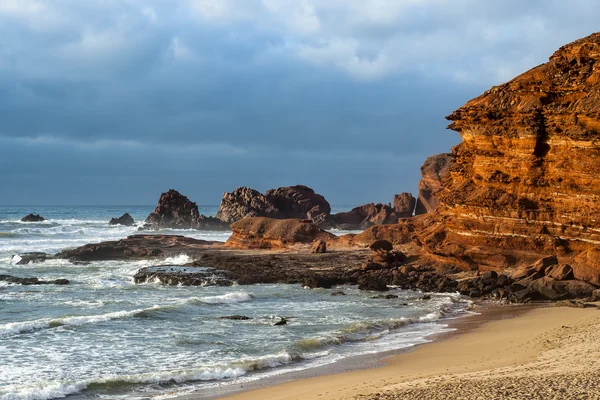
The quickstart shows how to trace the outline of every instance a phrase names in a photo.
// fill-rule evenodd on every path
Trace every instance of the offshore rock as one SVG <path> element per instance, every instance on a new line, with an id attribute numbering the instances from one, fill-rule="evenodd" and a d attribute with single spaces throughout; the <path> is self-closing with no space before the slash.
<path id="1" fill-rule="evenodd" d="M 29 252 L 25 253 L 20 253 L 13 256 L 11 261 L 16 265 L 26 265 L 32 263 L 39 263 L 53 258 L 53 256 L 49 254 L 42 252 Z"/>
<path id="2" fill-rule="evenodd" d="M 297 185 L 268 190 L 265 197 L 270 202 L 287 218 L 308 219 L 312 220 L 316 225 L 323 225 L 332 211 L 330 205 L 324 197 L 318 194 L 312 189 L 303 185 Z"/>
<path id="3" fill-rule="evenodd" d="M 143 229 L 162 229 L 166 228 L 181 229 L 222 230 L 228 230 L 229 228 L 227 223 L 213 217 L 209 217 L 199 214 L 198 208 L 196 204 L 175 190 L 171 189 L 169 191 L 161 194 L 157 206 L 153 212 L 149 214 L 145 221 Z"/>
<path id="4" fill-rule="evenodd" d="M 234 284 L 234 280 L 230 279 L 226 272 L 217 270 L 210 268 L 202 268 L 191 266 L 157 266 L 155 267 L 146 267 L 137 271 L 133 278 L 135 284 L 158 282 L 166 285 L 177 286 L 230 286 Z"/>
<path id="5" fill-rule="evenodd" d="M 310 244 L 317 240 L 321 240 L 326 241 L 335 239 L 336 236 L 323 230 L 309 220 L 286 219 L 284 220 L 273 219 L 262 217 L 248 217 L 234 223 L 230 226 L 233 232 L 231 236 L 225 244 L 225 247 L 247 249 L 281 249 L 291 247 L 298 244 Z"/>
<path id="6" fill-rule="evenodd" d="M 61 285 L 65 285 L 70 283 L 70 281 L 66 279 L 59 279 L 48 281 L 41 280 L 36 277 L 25 278 L 17 277 L 9 275 L 0 275 L 0 280 L 8 283 L 26 285 L 43 285 L 52 284 Z"/>
<path id="7" fill-rule="evenodd" d="M 115 225 L 132 226 L 136 223 L 129 213 L 124 213 L 121 217 L 117 218 L 112 218 L 109 222 L 110 225 Z"/>
<path id="8" fill-rule="evenodd" d="M 261 193 L 253 189 L 246 187 L 239 187 L 230 193 L 224 193 L 219 210 L 215 217 L 227 223 L 232 223 L 247 217 L 255 217 L 260 216 L 281 219 L 285 218 L 283 213 Z"/>
<path id="9" fill-rule="evenodd" d="M 418 199 L 416 204 L 415 215 L 418 215 L 433 212 L 439 206 L 439 201 L 436 195 L 440 190 L 442 186 L 442 181 L 447 175 L 454 162 L 454 157 L 450 154 L 444 153 L 428 157 L 421 168 L 422 177 L 419 183 L 418 190 Z"/>
<path id="10" fill-rule="evenodd" d="M 350 211 L 335 214 L 330 217 L 331 224 L 339 229 L 352 230 L 359 230 L 366 229 L 374 225 L 396 224 L 398 221 L 398 217 L 394 209 L 389 205 L 378 203 L 379 204 L 370 203 L 354 208 Z"/>
<path id="11" fill-rule="evenodd" d="M 45 218 L 37 214 L 33 214 L 33 213 L 27 215 L 21 219 L 21 222 L 42 222 L 46 220 Z"/>
<path id="12" fill-rule="evenodd" d="M 190 256 L 199 255 L 202 251 L 223 243 L 215 242 L 194 239 L 177 235 L 133 235 L 124 239 L 85 245 L 71 250 L 64 250 L 57 254 L 54 258 L 68 259 L 74 261 L 126 260 L 162 258 L 177 256 L 183 254 Z"/>
<path id="13" fill-rule="evenodd" d="M 403 192 L 403 193 L 394 195 L 394 210 L 398 218 L 408 218 L 412 217 L 415 210 L 417 200 L 414 197 L 411 193 Z"/>

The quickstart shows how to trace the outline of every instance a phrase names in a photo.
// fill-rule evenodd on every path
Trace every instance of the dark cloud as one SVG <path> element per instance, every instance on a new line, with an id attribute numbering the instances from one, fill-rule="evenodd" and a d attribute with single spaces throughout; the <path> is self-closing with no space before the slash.
<path id="1" fill-rule="evenodd" d="M 338 2 L 271 0 L 85 1 L 4 0 L 0 8 L 0 80 L 0 170 L 4 195 L 0 203 L 154 203 L 159 192 L 175 186 L 201 203 L 218 203 L 222 192 L 243 184 L 263 190 L 280 185 L 302 183 L 313 186 L 335 203 L 355 204 L 370 201 L 390 201 L 395 192 L 416 190 L 420 166 L 427 155 L 448 151 L 460 138 L 445 128 L 444 116 L 484 90 L 542 62 L 560 45 L 593 32 L 599 13 L 593 0 L 555 1 L 426 1 L 362 0 Z"/>

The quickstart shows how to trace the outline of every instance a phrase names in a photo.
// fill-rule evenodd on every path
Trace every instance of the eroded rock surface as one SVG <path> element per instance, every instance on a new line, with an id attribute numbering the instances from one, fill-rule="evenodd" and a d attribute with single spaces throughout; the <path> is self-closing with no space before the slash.
<path id="1" fill-rule="evenodd" d="M 117 218 L 112 218 L 109 222 L 110 225 L 115 225 L 132 226 L 136 223 L 135 222 L 133 218 L 129 213 L 124 213 L 121 217 Z"/>
<path id="2" fill-rule="evenodd" d="M 27 215 L 21 219 L 21 222 L 42 222 L 46 220 L 45 218 L 37 214 L 33 214 L 33 213 Z"/>
<path id="3" fill-rule="evenodd" d="M 377 204 L 371 203 L 354 208 L 350 211 L 335 214 L 330 217 L 331 226 L 341 229 L 350 230 L 359 230 L 366 229 L 374 225 L 394 224 L 398 222 L 398 216 L 393 208 L 389 205 L 379 203 Z"/>
<path id="4" fill-rule="evenodd" d="M 13 284 L 30 285 L 43 285 L 52 284 L 61 285 L 65 285 L 70 283 L 70 281 L 66 279 L 57 279 L 48 281 L 42 280 L 36 277 L 29 277 L 25 278 L 21 277 L 17 277 L 9 275 L 0 275 L 0 281 L 2 281 Z"/>
<path id="5" fill-rule="evenodd" d="M 271 218 L 277 218 L 281 219 L 285 218 L 284 214 L 269 200 L 261 193 L 253 189 L 246 187 L 239 187 L 230 193 L 224 193 L 219 210 L 215 217 L 227 223 L 232 223 L 247 217 L 256 217 L 261 216 Z"/>
<path id="6" fill-rule="evenodd" d="M 394 210 L 398 218 L 409 218 L 413 216 L 415 209 L 417 201 L 411 193 L 403 192 L 405 193 L 398 194 L 394 196 Z"/>
<path id="7" fill-rule="evenodd" d="M 454 158 L 452 154 L 444 153 L 428 157 L 421 168 L 422 177 L 419 183 L 418 190 L 418 199 L 416 204 L 415 213 L 417 215 L 429 213 L 435 211 L 439 204 L 439 200 L 437 194 L 440 190 L 442 186 L 442 181 L 447 175 L 454 162 Z"/>

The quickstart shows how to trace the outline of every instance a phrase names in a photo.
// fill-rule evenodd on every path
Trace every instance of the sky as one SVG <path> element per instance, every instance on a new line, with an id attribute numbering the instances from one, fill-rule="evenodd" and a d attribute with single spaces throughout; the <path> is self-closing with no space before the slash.
<path id="1" fill-rule="evenodd" d="M 391 202 L 394 194 L 406 191 L 416 194 L 421 166 L 427 156 L 448 151 L 461 140 L 458 134 L 445 129 L 447 122 L 444 117 L 473 97 L 543 62 L 562 45 L 597 31 L 600 8 L 595 0 L 233 0 L 0 0 L 0 205 L 155 204 L 161 192 L 174 188 L 200 204 L 219 204 L 223 192 L 247 185 L 261 191 L 281 186 L 305 183 L 336 205 L 356 205 L 371 202 Z"/>

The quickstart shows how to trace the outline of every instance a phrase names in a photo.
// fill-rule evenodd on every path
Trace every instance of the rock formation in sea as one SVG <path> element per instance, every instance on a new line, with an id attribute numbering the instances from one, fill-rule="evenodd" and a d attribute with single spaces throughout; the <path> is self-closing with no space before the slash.
<path id="1" fill-rule="evenodd" d="M 21 222 L 41 222 L 46 220 L 45 218 L 37 214 L 32 213 L 27 215 L 21 219 Z"/>
<path id="2" fill-rule="evenodd" d="M 418 186 L 418 199 L 416 205 L 415 214 L 418 215 L 435 211 L 439 204 L 439 200 L 437 194 L 440 190 L 442 186 L 442 180 L 447 176 L 450 169 L 454 164 L 454 158 L 451 154 L 444 153 L 428 157 L 421 168 L 422 177 Z"/>
<path id="3" fill-rule="evenodd" d="M 329 221 L 330 221 L 329 225 L 336 228 L 348 230 L 359 230 L 366 229 L 374 225 L 394 224 L 398 222 L 398 216 L 395 210 L 389 205 L 378 203 L 379 204 L 370 203 L 352 209 L 351 211 L 338 213 L 330 216 Z"/>
<path id="4" fill-rule="evenodd" d="M 248 249 L 281 249 L 300 244 L 311 244 L 318 240 L 326 241 L 336 239 L 336 236 L 320 228 L 310 220 L 286 219 L 281 220 L 262 217 L 248 217 L 229 225 L 233 233 L 226 243 L 225 247 Z"/>
<path id="5" fill-rule="evenodd" d="M 318 225 L 324 224 L 331 213 L 331 209 L 330 205 L 322 195 L 318 194 L 312 189 L 303 185 L 291 186 L 268 190 L 266 193 L 266 199 L 272 203 L 287 218 L 309 219 Z"/>
<path id="6" fill-rule="evenodd" d="M 121 217 L 117 218 L 112 218 L 109 222 L 110 225 L 115 225 L 132 226 L 136 223 L 129 213 L 124 213 Z"/>
<path id="7" fill-rule="evenodd" d="M 173 189 L 161 194 L 157 206 L 153 212 L 149 214 L 142 229 L 162 229 L 166 228 L 183 229 L 220 230 L 229 230 L 228 224 L 214 217 L 208 217 L 200 214 L 197 205 L 186 197 Z"/>
<path id="8" fill-rule="evenodd" d="M 230 193 L 224 193 L 216 218 L 228 223 L 232 223 L 247 217 L 256 217 L 260 216 L 264 217 L 281 219 L 285 218 L 284 214 L 268 199 L 261 193 L 256 190 L 246 187 L 239 187 Z"/>

